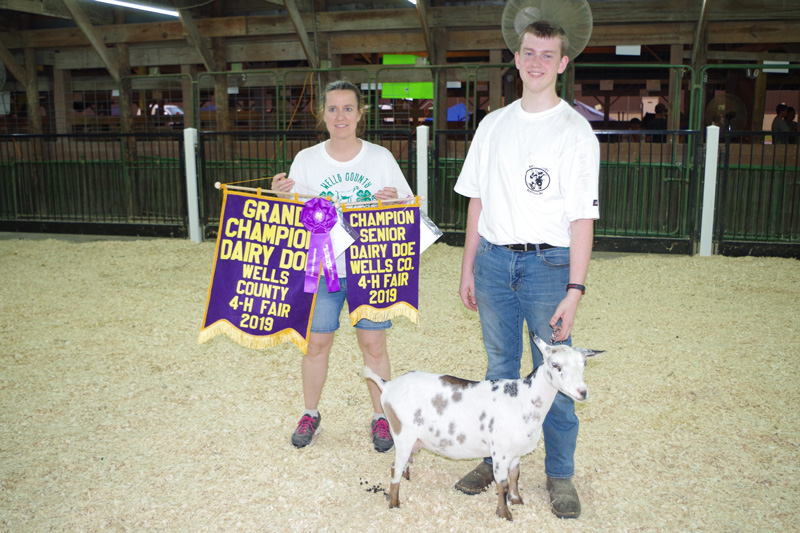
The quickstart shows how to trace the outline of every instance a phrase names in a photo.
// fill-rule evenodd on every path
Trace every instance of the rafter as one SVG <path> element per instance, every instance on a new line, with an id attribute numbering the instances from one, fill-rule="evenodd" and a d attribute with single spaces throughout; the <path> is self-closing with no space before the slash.
<path id="1" fill-rule="evenodd" d="M 315 69 L 318 64 L 317 54 L 311 44 L 301 16 L 297 7 L 296 0 L 285 0 L 284 3 L 290 19 L 300 41 L 310 66 Z"/>
<path id="2" fill-rule="evenodd" d="M 120 81 L 119 67 L 116 58 L 112 57 L 109 50 L 98 33 L 93 26 L 85 13 L 75 0 L 63 0 L 65 5 L 70 12 L 74 21 L 85 35 L 93 47 L 100 57 L 113 79 L 118 82 Z"/>
<path id="3" fill-rule="evenodd" d="M 699 64 L 699 58 L 706 47 L 707 40 L 706 36 L 707 28 L 707 12 L 708 4 L 707 0 L 702 0 L 702 5 L 700 11 L 692 47 L 693 52 L 691 65 L 696 68 Z"/>
<path id="4" fill-rule="evenodd" d="M 436 48 L 437 44 L 432 34 L 429 22 L 428 23 L 429 13 L 429 6 L 428 4 L 429 0 L 417 0 L 416 7 L 424 37 L 427 51 L 430 62 L 435 61 L 436 55 Z"/>
<path id="5" fill-rule="evenodd" d="M 215 72 L 219 70 L 213 55 L 211 39 L 202 35 L 198 29 L 193 16 L 186 10 L 179 10 L 179 15 L 180 21 L 186 31 L 186 39 L 199 53 L 208 72 Z"/>
<path id="6" fill-rule="evenodd" d="M 28 76 L 25 67 L 19 63 L 13 55 L 4 44 L 0 40 L 0 62 L 2 62 L 16 79 L 24 86 L 26 86 L 28 82 Z"/>
<path id="7" fill-rule="evenodd" d="M 62 2 L 55 0 L 0 0 L 0 9 L 19 12 L 71 20 L 71 15 Z M 86 9 L 87 15 L 93 24 L 109 24 L 113 23 L 113 15 L 108 9 L 104 9 L 98 6 L 91 6 Z"/>

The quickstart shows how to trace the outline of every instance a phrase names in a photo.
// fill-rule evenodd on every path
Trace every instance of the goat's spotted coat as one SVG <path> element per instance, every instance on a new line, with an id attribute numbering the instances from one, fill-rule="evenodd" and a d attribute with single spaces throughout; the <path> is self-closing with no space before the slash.
<path id="1" fill-rule="evenodd" d="M 408 478 L 407 466 L 412 455 L 423 447 L 441 455 L 456 459 L 491 457 L 499 496 L 497 514 L 510 520 L 511 516 L 506 503 L 507 496 L 515 503 L 522 503 L 517 486 L 520 458 L 535 449 L 540 438 L 542 423 L 559 390 L 578 401 L 583 401 L 588 393 L 582 377 L 586 358 L 601 352 L 568 347 L 564 345 L 550 346 L 531 334 L 543 357 L 543 363 L 536 372 L 523 379 L 509 380 L 469 381 L 451 376 L 414 371 L 390 381 L 383 380 L 366 366 L 363 372 L 365 377 L 375 382 L 382 389 L 381 402 L 389 422 L 396 450 L 390 490 L 390 507 L 399 507 L 399 483 L 402 475 Z"/>

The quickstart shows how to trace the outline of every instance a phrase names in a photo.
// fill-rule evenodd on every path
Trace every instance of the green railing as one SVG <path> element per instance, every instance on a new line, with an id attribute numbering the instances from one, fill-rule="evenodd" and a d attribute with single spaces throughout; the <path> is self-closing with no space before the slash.
<path id="1" fill-rule="evenodd" d="M 723 138 L 722 151 L 719 168 L 719 190 L 717 207 L 719 214 L 716 233 L 718 241 L 739 241 L 800 244 L 800 147 L 798 134 L 785 134 L 785 143 L 774 145 L 765 145 L 760 142 L 764 132 L 729 132 Z"/>
<path id="2" fill-rule="evenodd" d="M 145 135 L 95 134 L 78 136 L 66 135 L 50 135 L 0 136 L 0 160 L 7 161 L 0 165 L 0 221 L 8 228 L 32 229 L 43 228 L 49 231 L 64 231 L 85 232 L 87 225 L 117 226 L 122 233 L 133 231 L 140 233 L 143 226 L 169 226 L 162 232 L 154 228 L 156 233 L 172 235 L 182 233 L 186 222 L 185 172 L 183 162 L 182 134 Z M 12 158 L 3 157 L 12 152 L 17 156 Z M 75 231 L 80 224 L 84 231 Z"/>

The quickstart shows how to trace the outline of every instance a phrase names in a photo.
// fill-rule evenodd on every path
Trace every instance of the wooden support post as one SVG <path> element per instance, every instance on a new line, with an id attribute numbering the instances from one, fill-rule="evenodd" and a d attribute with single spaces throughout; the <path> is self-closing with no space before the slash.
<path id="1" fill-rule="evenodd" d="M 133 133 L 132 98 L 132 88 L 129 48 L 126 43 L 121 43 L 116 45 L 121 79 L 120 80 L 119 98 L 120 114 L 120 128 L 122 133 Z"/>
<path id="2" fill-rule="evenodd" d="M 24 55 L 27 83 L 25 84 L 28 116 L 31 133 L 39 135 L 43 133 L 41 116 L 39 109 L 39 95 L 35 59 L 35 52 L 33 48 L 24 48 Z"/>
<path id="3" fill-rule="evenodd" d="M 434 103 L 435 123 L 437 129 L 447 129 L 447 80 L 448 74 L 447 69 L 438 69 L 438 82 L 436 94 L 436 100 Z M 434 47 L 436 55 L 436 57 L 430 58 L 432 65 L 446 65 L 447 39 L 447 32 L 446 28 L 434 28 L 431 32 L 432 41 L 436 43 Z M 412 126 L 416 127 L 417 123 Z"/>
<path id="4" fill-rule="evenodd" d="M 227 64 L 225 52 L 225 40 L 222 38 L 214 38 L 212 41 L 212 46 L 214 53 L 214 60 L 217 66 L 221 69 L 223 73 L 214 75 L 214 91 L 216 110 L 217 131 L 228 132 L 233 131 L 233 126 L 229 107 L 228 86 L 228 76 L 224 73 L 227 69 Z M 233 157 L 233 145 L 231 136 L 226 135 L 221 137 L 221 161 L 228 161 L 232 165 Z"/>
<path id="5" fill-rule="evenodd" d="M 66 134 L 71 133 L 73 106 L 73 97 L 71 87 L 71 71 L 57 68 L 53 68 L 54 96 L 54 106 L 56 134 Z"/>
<path id="6" fill-rule="evenodd" d="M 575 69 L 574 64 L 571 60 L 568 64 L 566 69 L 562 75 L 562 82 L 564 85 L 564 89 L 563 93 L 565 96 L 565 100 L 572 108 L 574 104 Z M 607 95 L 604 104 L 604 108 L 608 105 Z"/>
<path id="7" fill-rule="evenodd" d="M 184 128 L 200 128 L 199 120 L 196 120 L 199 107 L 195 101 L 195 97 L 193 83 L 197 76 L 197 67 L 194 65 L 181 65 L 181 72 L 184 76 L 182 78 L 182 98 L 184 114 Z"/>
<path id="8" fill-rule="evenodd" d="M 489 73 L 489 110 L 492 111 L 502 108 L 502 90 L 503 80 L 502 80 L 504 69 L 498 67 L 492 69 Z M 503 51 L 498 49 L 490 50 L 490 63 L 494 65 L 500 64 L 502 63 Z"/>
<path id="9" fill-rule="evenodd" d="M 767 75 L 761 70 L 755 80 L 752 120 L 750 128 L 753 131 L 760 131 L 763 129 L 763 125 L 765 110 L 767 79 Z"/>
<path id="10" fill-rule="evenodd" d="M 680 129 L 680 119 L 682 108 L 681 96 L 682 92 L 682 76 L 674 69 L 670 69 L 669 75 L 668 118 L 667 130 L 676 130 Z M 683 60 L 683 45 L 672 45 L 670 48 L 670 64 L 682 64 Z"/>

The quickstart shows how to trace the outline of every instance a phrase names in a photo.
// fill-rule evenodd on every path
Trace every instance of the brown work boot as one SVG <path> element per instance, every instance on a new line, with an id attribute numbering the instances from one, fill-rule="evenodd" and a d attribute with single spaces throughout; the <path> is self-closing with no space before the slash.
<path id="1" fill-rule="evenodd" d="M 559 518 L 578 518 L 581 512 L 581 504 L 576 490 L 571 479 L 559 479 L 547 477 L 547 488 L 553 513 Z"/>
<path id="2" fill-rule="evenodd" d="M 476 495 L 486 490 L 494 481 L 492 465 L 482 460 L 479 465 L 456 483 L 455 488 L 460 491 L 468 495 Z"/>

